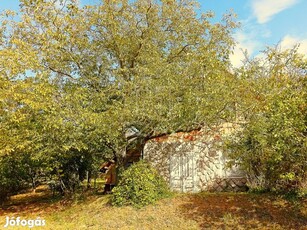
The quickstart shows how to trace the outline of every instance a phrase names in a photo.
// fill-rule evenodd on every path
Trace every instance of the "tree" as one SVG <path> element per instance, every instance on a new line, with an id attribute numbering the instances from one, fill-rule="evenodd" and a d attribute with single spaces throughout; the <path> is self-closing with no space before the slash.
<path id="1" fill-rule="evenodd" d="M 69 159 L 73 159 L 75 154 L 87 157 L 99 156 L 109 158 L 120 154 L 127 144 L 124 133 L 126 128 L 134 126 L 140 130 L 144 138 L 149 138 L 155 135 L 198 127 L 205 123 L 217 122 L 232 115 L 234 101 L 230 96 L 236 84 L 236 79 L 229 71 L 230 65 L 229 58 L 234 42 L 231 36 L 232 30 L 236 27 L 231 14 L 226 15 L 223 22 L 215 24 L 210 23 L 212 13 L 196 14 L 196 0 L 173 1 L 142 0 L 130 1 L 125 0 L 103 1 L 98 5 L 80 7 L 75 0 L 66 1 L 60 6 L 53 1 L 43 0 L 39 1 L 21 0 L 19 20 L 6 18 L 1 21 L 3 26 L 0 54 L 0 74 L 5 84 L 1 99 L 3 111 L 1 130 L 6 134 L 2 136 L 0 155 L 23 151 L 52 164 L 48 170 L 57 173 L 63 179 L 61 168 Z"/>
<path id="2" fill-rule="evenodd" d="M 270 48 L 264 52 L 265 58 L 261 60 L 255 60 L 251 61 L 243 68 L 240 76 L 245 89 L 245 95 L 240 96 L 241 100 L 238 104 L 241 116 L 244 117 L 244 123 L 240 132 L 231 139 L 229 147 L 231 148 L 230 156 L 233 160 L 232 163 L 242 164 L 246 169 L 260 181 L 260 186 L 270 190 L 290 191 L 293 190 L 297 191 L 306 180 L 307 154 L 306 130 L 307 118 L 306 103 L 307 99 L 306 76 L 306 58 L 298 53 L 296 49 L 283 51 L 276 48 Z"/>

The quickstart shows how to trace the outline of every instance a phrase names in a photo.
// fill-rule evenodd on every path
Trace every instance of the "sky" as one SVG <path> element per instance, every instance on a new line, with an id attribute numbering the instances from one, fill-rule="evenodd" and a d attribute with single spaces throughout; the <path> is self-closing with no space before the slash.
<path id="1" fill-rule="evenodd" d="M 223 14 L 228 12 L 231 10 L 237 14 L 237 21 L 241 23 L 241 27 L 235 31 L 233 36 L 237 42 L 234 53 L 230 58 L 233 65 L 237 67 L 240 66 L 244 57 L 242 50 L 247 51 L 250 56 L 256 56 L 268 46 L 275 46 L 279 44 L 282 48 L 290 48 L 297 44 L 300 44 L 298 51 L 307 55 L 307 0 L 198 0 L 201 7 L 200 10 L 204 12 L 211 11 L 215 13 L 215 21 L 221 20 Z M 19 0 L 0 0 L 0 11 L 5 9 L 18 10 Z M 94 4 L 100 1 L 98 0 L 80 0 L 82 4 Z"/>
<path id="2" fill-rule="evenodd" d="M 203 10 L 211 10 L 216 13 L 216 16 L 220 18 L 223 14 L 231 9 L 237 14 L 237 20 L 241 23 L 241 27 L 235 32 L 234 36 L 237 42 L 234 55 L 231 56 L 231 60 L 234 66 L 238 66 L 243 63 L 241 61 L 244 57 L 242 50 L 247 50 L 250 56 L 256 56 L 268 46 L 274 46 L 279 45 L 283 49 L 292 48 L 295 44 L 300 44 L 299 51 L 307 56 L 307 0 L 199 0 Z"/>

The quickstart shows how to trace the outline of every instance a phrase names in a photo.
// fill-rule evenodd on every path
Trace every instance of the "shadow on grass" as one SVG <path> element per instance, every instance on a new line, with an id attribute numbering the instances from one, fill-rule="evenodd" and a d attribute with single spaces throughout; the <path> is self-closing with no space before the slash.
<path id="1" fill-rule="evenodd" d="M 41 192 L 37 193 L 33 192 L 28 192 L 30 193 L 26 193 L 13 196 L 1 206 L 0 207 L 0 216 L 3 215 L 18 213 L 19 214 L 38 213 L 45 212 L 53 210 L 57 210 L 61 209 L 61 207 L 65 206 L 65 202 L 67 202 L 68 201 L 64 201 L 62 196 L 60 195 L 52 195 L 52 193 L 48 192 Z"/>
<path id="2" fill-rule="evenodd" d="M 69 195 L 65 197 L 57 193 L 53 194 L 47 186 L 42 185 L 34 191 L 29 191 L 16 195 L 12 196 L 0 206 L 0 216 L 9 215 L 24 215 L 35 214 L 50 213 L 60 211 L 65 209 L 73 204 L 78 204 L 83 203 L 92 198 L 92 197 L 103 196 L 103 189 L 94 188 L 88 189 L 81 188 L 73 194 Z"/>
<path id="3" fill-rule="evenodd" d="M 303 216 L 286 200 L 271 195 L 263 194 L 259 195 L 253 194 L 232 194 L 228 193 L 210 194 L 204 194 L 190 195 L 185 198 L 186 200 L 179 207 L 180 211 L 185 218 L 192 219 L 198 222 L 202 229 L 304 229 L 307 225 L 307 218 Z"/>

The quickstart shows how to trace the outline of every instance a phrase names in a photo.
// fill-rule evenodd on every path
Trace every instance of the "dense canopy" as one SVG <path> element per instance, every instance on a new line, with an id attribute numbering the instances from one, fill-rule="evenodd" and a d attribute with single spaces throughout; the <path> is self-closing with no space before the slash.
<path id="1" fill-rule="evenodd" d="M 249 61 L 240 69 L 232 68 L 229 58 L 235 44 L 232 34 L 237 25 L 233 20 L 233 14 L 226 14 L 223 21 L 215 24 L 211 22 L 212 13 L 198 13 L 196 0 L 134 0 L 103 0 L 100 4 L 81 7 L 75 0 L 68 0 L 61 4 L 46 0 L 20 0 L 20 9 L 18 13 L 7 11 L 2 14 L 0 32 L 0 163 L 0 184 L 16 189 L 26 181 L 33 181 L 42 174 L 61 179 L 68 190 L 85 178 L 85 172 L 92 172 L 97 161 L 115 156 L 121 156 L 127 145 L 124 133 L 130 127 L 136 127 L 144 140 L 160 134 L 194 129 L 205 125 L 212 125 L 225 121 L 238 122 L 238 117 L 243 118 L 245 126 L 240 142 L 232 147 L 237 150 L 232 159 L 254 165 L 254 157 L 277 162 L 287 160 L 286 172 L 282 171 L 277 177 L 291 175 L 302 177 L 306 168 L 306 58 L 297 54 L 295 50 L 283 52 L 273 49 L 266 50 L 266 59 Z M 19 169 L 13 172 L 23 176 L 12 186 L 6 180 L 10 171 L 2 169 L 18 165 Z M 255 136 L 260 145 L 243 145 L 251 135 Z M 264 158 L 259 152 L 269 154 L 270 158 Z M 15 163 L 21 157 L 26 163 Z M 304 164 L 291 164 L 298 159 Z M 264 164 L 258 168 L 271 167 Z M 268 139 L 267 132 L 273 137 Z M 290 142 L 293 135 L 297 138 Z"/>

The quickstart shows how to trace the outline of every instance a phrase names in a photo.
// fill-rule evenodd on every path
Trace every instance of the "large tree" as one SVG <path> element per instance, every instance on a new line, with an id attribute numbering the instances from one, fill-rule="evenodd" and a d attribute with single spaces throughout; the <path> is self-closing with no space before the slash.
<path id="1" fill-rule="evenodd" d="M 236 85 L 236 78 L 229 72 L 230 66 L 229 58 L 234 42 L 231 36 L 232 30 L 236 27 L 231 14 L 227 15 L 221 23 L 211 24 L 212 13 L 197 13 L 197 2 L 192 0 L 134 0 L 103 0 L 100 4 L 81 7 L 75 0 L 63 1 L 60 5 L 54 1 L 42 0 L 38 1 L 20 0 L 20 10 L 16 19 L 12 12 L 5 12 L 2 19 L 0 53 L 1 109 L 0 114 L 2 135 L 0 141 L 0 155 L 24 153 L 31 154 L 34 159 L 44 159 L 51 172 L 62 173 L 68 161 L 78 165 L 86 159 L 93 163 L 95 154 L 100 153 L 99 157 L 111 157 L 119 154 L 126 147 L 125 130 L 132 126 L 138 128 L 144 138 L 166 133 L 197 128 L 206 123 L 213 123 L 233 116 L 235 105 L 232 95 Z"/>
<path id="2" fill-rule="evenodd" d="M 59 145 L 65 149 L 75 148 L 77 149 L 90 148 L 93 143 L 110 147 L 116 152 L 125 144 L 123 130 L 131 125 L 135 125 L 147 134 L 167 132 L 196 127 L 208 121 L 221 119 L 232 105 L 230 94 L 236 80 L 229 72 L 229 56 L 234 42 L 231 37 L 232 30 L 236 25 L 232 20 L 231 15 L 226 15 L 224 23 L 210 24 L 211 13 L 201 14 L 196 13 L 196 2 L 188 0 L 184 1 L 103 1 L 98 5 L 81 7 L 74 1 L 66 1 L 62 6 L 51 1 L 32 1 L 22 0 L 18 21 L 9 21 L 10 30 L 5 39 L 5 44 L 0 52 L 8 54 L 2 61 L 9 79 L 19 78 L 20 84 L 25 84 L 25 80 L 31 81 L 28 94 L 35 95 L 37 102 L 43 98 L 44 102 L 35 111 L 44 116 L 44 121 L 40 123 L 41 128 L 59 139 L 50 140 L 50 145 Z M 29 106 L 34 101 L 28 97 L 22 108 Z M 12 72 L 11 67 L 22 68 L 19 72 Z M 45 90 L 50 94 L 43 96 Z"/>
<path id="3" fill-rule="evenodd" d="M 245 64 L 238 73 L 240 79 L 240 83 L 237 88 L 240 101 L 237 102 L 237 108 L 241 117 L 241 128 L 237 133 L 237 135 L 233 135 L 229 144 L 230 156 L 233 160 L 232 163 L 242 165 L 248 172 L 256 186 L 271 190 L 291 191 L 300 189 L 307 180 L 307 129 L 307 113 L 306 108 L 307 96 L 306 73 L 307 67 L 306 57 L 298 53 L 296 48 L 288 50 L 281 50 L 279 47 L 265 49 L 263 59 L 256 58 L 245 63 Z"/>

